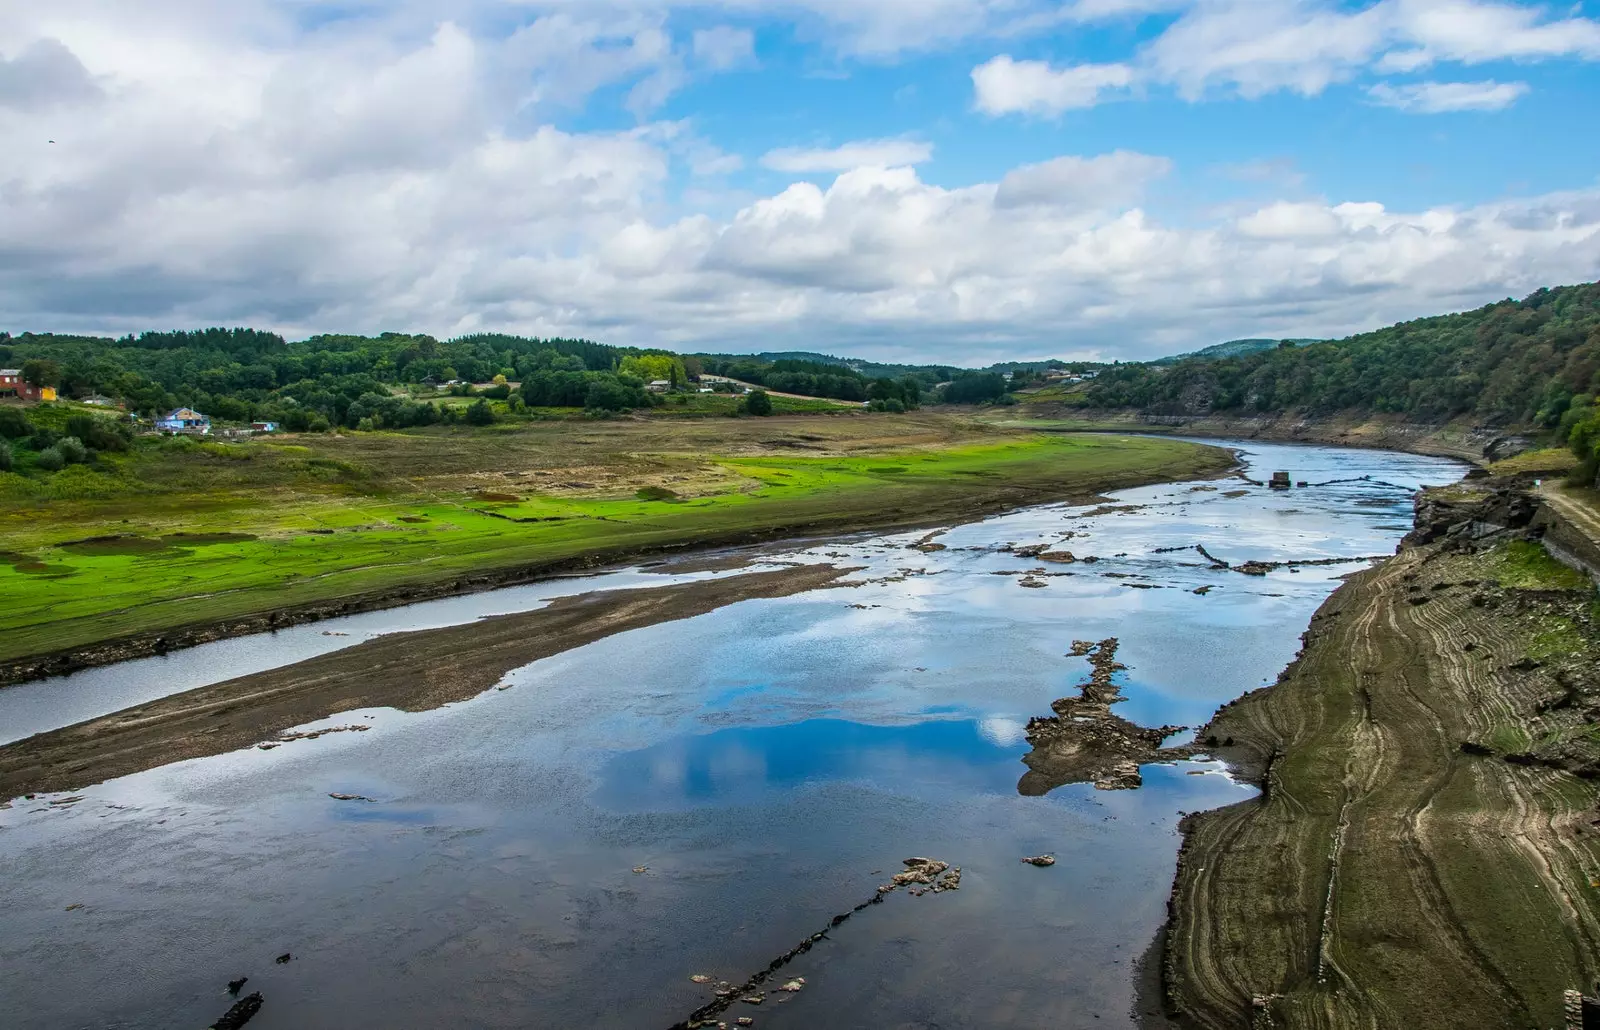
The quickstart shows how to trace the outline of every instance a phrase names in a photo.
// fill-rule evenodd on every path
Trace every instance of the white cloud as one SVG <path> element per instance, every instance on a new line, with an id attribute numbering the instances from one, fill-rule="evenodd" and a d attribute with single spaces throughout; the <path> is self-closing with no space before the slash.
<path id="1" fill-rule="evenodd" d="M 979 110 L 992 115 L 1015 113 L 1054 115 L 1069 109 L 1091 107 L 1099 103 L 1105 91 L 1129 87 L 1133 80 L 1133 70 L 1122 64 L 1090 64 L 1056 68 L 1043 61 L 1015 61 L 1008 55 L 1000 55 L 973 69 L 971 75 L 975 89 L 975 104 Z"/>
<path id="2" fill-rule="evenodd" d="M 835 148 L 781 148 L 770 151 L 761 158 L 762 166 L 781 172 L 802 174 L 824 172 L 840 172 L 863 167 L 894 167 L 920 164 L 932 159 L 933 147 L 929 143 L 906 139 L 878 139 L 850 142 Z"/>
<path id="3" fill-rule="evenodd" d="M 1600 21 L 1575 16 L 1553 20 L 1539 7 L 1465 0 L 1383 0 L 1357 9 L 1321 0 L 1175 0 L 1170 6 L 1182 12 L 1167 28 L 1121 63 L 1056 67 L 1044 61 L 1016 61 L 1004 54 L 972 70 L 977 108 L 991 114 L 1022 112 L 1049 114 L 1101 102 L 1106 91 L 1144 84 L 1171 86 L 1185 99 L 1195 101 L 1221 93 L 1253 98 L 1282 90 L 1312 96 L 1371 71 L 1381 74 L 1408 73 L 1443 61 L 1470 65 L 1493 61 L 1530 61 L 1559 58 L 1600 60 Z M 1088 6 L 1077 4 L 1075 17 L 1090 18 L 1147 10 L 1158 0 L 1108 0 Z"/>
<path id="4" fill-rule="evenodd" d="M 732 68 L 752 61 L 754 57 L 754 33 L 750 30 L 724 26 L 693 32 L 693 50 L 696 58 L 709 67 L 718 70 Z"/>
<path id="5" fill-rule="evenodd" d="M 1369 95 L 1379 104 L 1411 112 L 1424 114 L 1471 111 L 1498 111 L 1510 106 L 1530 89 L 1524 82 L 1499 83 L 1493 79 L 1479 82 L 1423 82 L 1397 86 L 1381 83 L 1369 88 Z"/>
<path id="6" fill-rule="evenodd" d="M 1014 169 L 1003 178 L 996 189 L 995 205 L 1000 208 L 1045 206 L 1063 208 L 1103 209 L 1137 202 L 1148 182 L 1169 174 L 1172 163 L 1166 158 L 1119 150 L 1113 153 L 1089 158 L 1067 156 Z"/>
<path id="7" fill-rule="evenodd" d="M 722 188 L 691 210 L 672 197 L 678 169 L 725 175 L 737 162 L 680 121 L 611 132 L 561 132 L 548 119 L 603 86 L 622 91 L 682 67 L 657 11 L 641 7 L 611 18 L 586 3 L 550 11 L 508 40 L 484 36 L 470 19 L 421 19 L 415 5 L 395 5 L 401 28 L 337 27 L 306 34 L 273 5 L 155 0 L 133 6 L 60 0 L 0 12 L 0 54 L 12 65 L 48 38 L 53 102 L 0 103 L 8 160 L 0 169 L 0 327 L 118 332 L 153 327 L 250 324 L 296 332 L 406 328 L 446 335 L 483 328 L 719 349 L 827 342 L 833 351 L 976 359 L 1007 352 L 1151 355 L 1234 335 L 1328 335 L 1600 276 L 1600 189 L 1471 207 L 1394 211 L 1375 203 L 1264 204 L 1249 212 L 1163 222 L 1140 208 L 1142 192 L 1171 166 L 1154 154 L 1067 154 L 954 190 L 926 182 L 914 168 L 933 152 L 925 141 L 890 139 L 768 154 L 768 167 L 840 174 L 753 198 Z M 1233 71 L 1216 71 L 1204 83 L 1237 82 Z"/>

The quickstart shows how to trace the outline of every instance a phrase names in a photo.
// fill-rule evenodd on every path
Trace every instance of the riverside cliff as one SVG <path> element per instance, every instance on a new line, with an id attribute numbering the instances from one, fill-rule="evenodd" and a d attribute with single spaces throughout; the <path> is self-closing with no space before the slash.
<path id="1" fill-rule="evenodd" d="M 1182 1025 L 1201 1027 L 1551 1027 L 1564 1025 L 1563 991 L 1593 985 L 1600 968 L 1600 611 L 1584 554 L 1600 558 L 1587 531 L 1528 481 L 1479 475 L 1418 497 L 1415 529 L 1394 559 L 1352 578 L 1320 608 L 1305 636 L 1303 652 L 1276 683 L 1224 707 L 1198 737 L 1264 791 L 1258 799 L 1186 818 L 1162 966 L 1166 1006 Z M 1553 551 L 1580 568 L 1556 562 L 1541 544 L 1549 536 Z"/>

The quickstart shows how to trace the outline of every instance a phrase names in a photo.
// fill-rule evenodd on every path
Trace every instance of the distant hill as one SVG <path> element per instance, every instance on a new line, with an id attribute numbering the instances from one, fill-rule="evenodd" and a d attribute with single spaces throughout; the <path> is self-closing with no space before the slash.
<path id="1" fill-rule="evenodd" d="M 1212 358 L 1202 352 L 1165 364 L 1132 364 L 1106 369 L 1084 393 L 1084 402 L 1091 407 L 1133 407 L 1159 413 L 1369 410 L 1434 421 L 1465 415 L 1489 424 L 1556 429 L 1570 410 L 1586 406 L 1600 388 L 1600 283 L 1542 289 L 1521 300 L 1508 299 L 1471 311 L 1414 320 L 1340 340 Z"/>
<path id="2" fill-rule="evenodd" d="M 1298 347 L 1325 341 L 1309 338 L 1293 338 L 1286 340 L 1259 338 L 1248 338 L 1226 341 L 1192 352 L 1158 359 L 1146 363 L 1157 365 L 1170 365 L 1187 358 L 1212 359 L 1238 357 L 1276 348 L 1286 342 Z"/>

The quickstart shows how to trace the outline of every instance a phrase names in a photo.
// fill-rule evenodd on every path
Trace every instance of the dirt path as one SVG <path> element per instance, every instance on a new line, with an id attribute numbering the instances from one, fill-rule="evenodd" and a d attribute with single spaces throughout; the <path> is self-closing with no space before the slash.
<path id="1" fill-rule="evenodd" d="M 741 600 L 784 596 L 837 584 L 849 570 L 822 565 L 740 575 L 683 585 L 590 593 L 559 599 L 536 611 L 484 619 L 465 625 L 389 635 L 290 666 L 203 687 L 0 747 L 0 800 L 28 793 L 69 790 L 177 761 L 248 748 L 294 726 L 360 708 L 386 706 L 417 712 L 474 696 L 495 686 L 507 672 L 536 660 L 621 632 L 699 615 Z"/>
<path id="2" fill-rule="evenodd" d="M 1561 991 L 1593 984 L 1600 962 L 1600 857 L 1595 787 L 1540 751 L 1541 742 L 1587 732 L 1585 702 L 1560 701 L 1562 676 L 1530 657 L 1566 612 L 1581 620 L 1588 600 L 1579 593 L 1501 591 L 1480 586 L 1483 558 L 1413 547 L 1380 568 L 1356 575 L 1322 607 L 1311 624 L 1304 652 L 1277 684 L 1227 706 L 1201 735 L 1236 740 L 1225 753 L 1265 786 L 1263 798 L 1188 818 L 1172 906 L 1165 970 L 1169 999 L 1199 1027 L 1541 1027 L 1562 1025 Z"/>

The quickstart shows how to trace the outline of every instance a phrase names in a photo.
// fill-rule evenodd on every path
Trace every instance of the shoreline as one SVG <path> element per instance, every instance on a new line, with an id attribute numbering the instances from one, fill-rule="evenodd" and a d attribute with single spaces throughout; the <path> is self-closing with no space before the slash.
<path id="1" fill-rule="evenodd" d="M 1480 479 L 1419 495 L 1413 532 L 1393 559 L 1348 578 L 1313 615 L 1301 651 L 1275 682 L 1223 705 L 1198 734 L 1238 777 L 1262 789 L 1257 799 L 1185 816 L 1161 948 L 1159 985 L 1141 985 L 1139 1010 L 1153 1009 L 1148 991 L 1159 991 L 1163 1021 L 1144 1025 L 1208 1028 L 1275 1025 L 1448 1027 L 1463 1006 L 1482 1015 L 1484 1026 L 1562 1025 L 1562 991 L 1591 984 L 1600 970 L 1600 833 L 1593 826 L 1600 752 L 1585 729 L 1600 712 L 1600 680 L 1592 675 L 1600 644 L 1592 591 L 1548 566 L 1505 587 L 1496 545 L 1539 540 L 1558 516 L 1537 505 L 1525 482 Z"/>
<path id="2" fill-rule="evenodd" d="M 1006 484 L 985 497 L 959 496 L 913 515 L 893 508 L 869 517 L 801 520 L 781 525 L 716 533 L 692 539 L 630 547 L 606 548 L 573 557 L 513 565 L 472 574 L 449 576 L 436 581 L 406 584 L 216 620 L 203 620 L 0 661 L 0 688 L 168 653 L 203 644 L 421 602 L 621 569 L 641 560 L 700 555 L 723 550 L 822 540 L 866 532 L 887 533 L 962 524 L 1011 510 L 1047 503 L 1088 503 L 1109 491 L 1180 481 L 1138 473 L 1090 475 L 1056 488 L 1024 483 Z M 1228 457 L 1204 464 L 1193 478 L 1197 480 L 1224 478 L 1239 468 L 1235 453 L 1219 447 Z"/>
<path id="3" fill-rule="evenodd" d="M 858 569 L 818 564 L 673 585 L 590 592 L 557 599 L 533 611 L 491 617 L 453 626 L 389 634 L 300 662 L 189 690 L 0 746 L 0 799 L 72 790 L 179 761 L 259 747 L 269 750 L 288 740 L 282 734 L 293 727 L 364 708 L 389 707 L 415 713 L 474 698 L 496 687 L 514 669 L 622 632 L 702 615 L 738 601 L 785 597 L 812 590 L 851 585 L 844 578 Z"/>
<path id="4" fill-rule="evenodd" d="M 1395 451 L 1462 460 L 1479 466 L 1491 460 L 1486 451 L 1509 441 L 1526 440 L 1522 433 L 1447 423 L 1417 423 L 1376 415 L 1333 414 L 1328 416 L 1287 413 L 1252 416 L 1192 415 L 1159 415 L 1137 410 L 1076 408 L 1053 404 L 1029 405 L 1025 400 L 1018 408 L 1031 412 L 1035 417 L 1084 422 L 1086 428 L 1062 427 L 1061 432 L 1144 433 L 1154 435 L 1178 435 L 1220 440 L 1258 440 L 1271 443 L 1306 444 Z"/>

